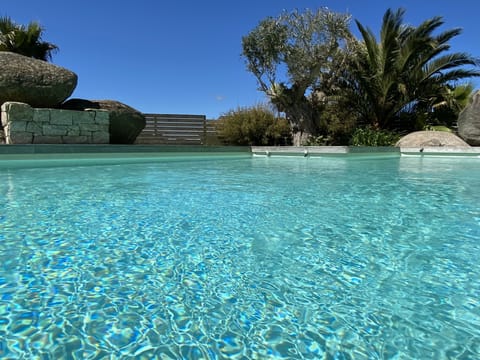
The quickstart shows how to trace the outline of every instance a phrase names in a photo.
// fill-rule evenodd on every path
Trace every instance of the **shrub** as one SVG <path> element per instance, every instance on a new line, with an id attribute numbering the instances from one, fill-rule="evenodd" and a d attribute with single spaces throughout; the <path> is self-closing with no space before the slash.
<path id="1" fill-rule="evenodd" d="M 371 127 L 365 127 L 361 128 L 358 128 L 353 132 L 351 140 L 351 145 L 356 146 L 393 146 L 400 139 L 400 135 L 392 131 L 375 129 Z"/>
<path id="2" fill-rule="evenodd" d="M 286 119 L 277 116 L 263 104 L 251 107 L 240 108 L 228 112 L 220 117 L 217 127 L 218 134 L 224 143 L 232 145 L 287 145 L 291 144 L 292 138 L 290 126 Z"/>
<path id="3" fill-rule="evenodd" d="M 321 133 L 317 135 L 314 139 L 309 139 L 308 145 L 318 145 L 329 146 L 348 145 L 352 134 L 356 127 L 356 115 L 350 111 L 350 109 L 337 99 L 334 99 L 325 104 L 323 109 L 320 113 L 320 118 L 319 118 Z"/>

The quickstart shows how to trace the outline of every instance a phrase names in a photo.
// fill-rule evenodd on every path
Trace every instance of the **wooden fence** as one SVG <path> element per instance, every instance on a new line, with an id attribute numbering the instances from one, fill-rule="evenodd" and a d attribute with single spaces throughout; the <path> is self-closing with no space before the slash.
<path id="1" fill-rule="evenodd" d="M 204 115 L 161 114 L 144 114 L 146 118 L 146 125 L 144 129 L 137 138 L 136 144 L 156 144 L 189 145 L 206 145 L 210 139 L 216 139 L 216 133 L 213 121 L 207 121 Z"/>

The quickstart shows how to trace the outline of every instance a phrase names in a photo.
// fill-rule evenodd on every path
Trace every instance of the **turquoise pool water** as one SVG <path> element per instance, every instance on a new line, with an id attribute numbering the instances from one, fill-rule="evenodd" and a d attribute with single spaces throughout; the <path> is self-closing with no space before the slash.
<path id="1" fill-rule="evenodd" d="M 480 160 L 404 157 L 379 160 L 352 160 L 340 158 L 261 158 L 23 169 L 0 169 L 0 358 L 47 359 L 480 359 Z"/>

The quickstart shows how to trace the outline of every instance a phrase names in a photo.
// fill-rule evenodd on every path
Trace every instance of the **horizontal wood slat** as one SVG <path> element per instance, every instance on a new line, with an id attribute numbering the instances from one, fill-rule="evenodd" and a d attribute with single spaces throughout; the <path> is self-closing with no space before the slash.
<path id="1" fill-rule="evenodd" d="M 202 115 L 164 114 L 144 114 L 146 119 L 146 125 L 144 129 L 136 139 L 136 144 L 153 144 L 200 145 L 205 144 L 207 133 L 212 133 L 212 127 L 207 125 L 206 117 Z"/>

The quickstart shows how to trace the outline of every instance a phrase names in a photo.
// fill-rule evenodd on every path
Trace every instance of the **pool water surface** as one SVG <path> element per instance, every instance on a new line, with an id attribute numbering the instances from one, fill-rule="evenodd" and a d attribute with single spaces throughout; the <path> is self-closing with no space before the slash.
<path id="1" fill-rule="evenodd" d="M 476 159 L 405 157 L 385 159 L 309 158 L 256 158 L 112 165 L 0 169 L 0 358 L 11 359 L 447 359 L 480 359 L 480 161 Z"/>

